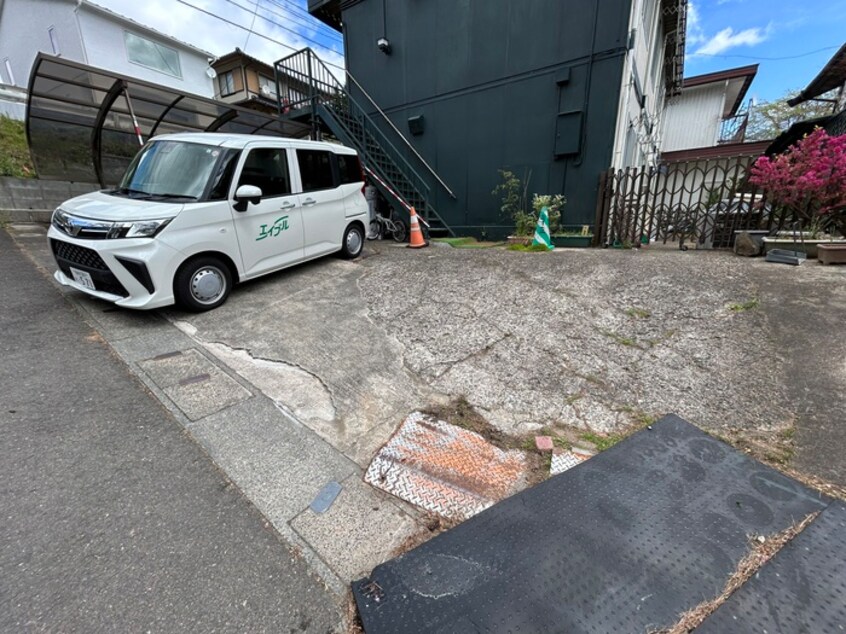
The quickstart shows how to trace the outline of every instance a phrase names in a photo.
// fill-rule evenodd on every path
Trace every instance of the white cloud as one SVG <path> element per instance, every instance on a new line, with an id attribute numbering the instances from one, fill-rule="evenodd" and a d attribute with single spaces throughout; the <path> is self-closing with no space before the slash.
<path id="1" fill-rule="evenodd" d="M 686 40 L 689 45 L 694 45 L 704 41 L 707 39 L 702 28 L 698 11 L 697 5 L 692 2 L 688 3 L 687 18 L 687 29 Z"/>
<path id="2" fill-rule="evenodd" d="M 736 32 L 731 27 L 727 27 L 709 39 L 693 53 L 694 56 L 703 55 L 715 55 L 723 53 L 728 50 L 740 46 L 753 46 L 762 42 L 767 39 L 768 31 L 760 28 L 751 28 Z"/>

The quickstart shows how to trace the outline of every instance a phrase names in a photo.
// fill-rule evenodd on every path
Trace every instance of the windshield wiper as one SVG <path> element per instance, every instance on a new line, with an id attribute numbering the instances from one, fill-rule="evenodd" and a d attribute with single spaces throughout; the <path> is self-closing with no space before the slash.
<path id="1" fill-rule="evenodd" d="M 161 193 L 154 193 L 149 195 L 154 198 L 177 199 L 183 199 L 198 200 L 199 197 L 185 194 Z"/>
<path id="2" fill-rule="evenodd" d="M 149 196 L 151 195 L 147 192 L 140 190 L 125 187 L 115 188 L 112 193 L 120 194 L 130 196 L 134 195 L 139 196 Z"/>

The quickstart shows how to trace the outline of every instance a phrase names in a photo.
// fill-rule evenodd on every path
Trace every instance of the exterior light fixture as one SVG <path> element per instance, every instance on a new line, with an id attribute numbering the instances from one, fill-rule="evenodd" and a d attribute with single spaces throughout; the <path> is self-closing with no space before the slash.
<path id="1" fill-rule="evenodd" d="M 386 55 L 390 55 L 392 51 L 391 45 L 388 39 L 384 37 L 382 37 L 377 40 L 377 46 L 380 51 Z"/>

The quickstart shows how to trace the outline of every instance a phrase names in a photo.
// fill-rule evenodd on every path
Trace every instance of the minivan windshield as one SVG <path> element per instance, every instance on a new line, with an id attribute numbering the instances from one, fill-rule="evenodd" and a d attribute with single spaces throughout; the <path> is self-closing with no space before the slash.
<path id="1" fill-rule="evenodd" d="M 186 199 L 198 200 L 203 194 L 221 151 L 220 147 L 189 142 L 163 140 L 152 142 L 142 149 L 132 161 L 119 186 L 112 194 L 154 200 Z"/>

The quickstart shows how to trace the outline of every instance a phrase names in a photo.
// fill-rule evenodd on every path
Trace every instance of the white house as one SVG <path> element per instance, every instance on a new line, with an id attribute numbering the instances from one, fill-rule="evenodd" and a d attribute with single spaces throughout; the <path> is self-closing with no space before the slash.
<path id="1" fill-rule="evenodd" d="M 740 143 L 744 141 L 748 112 L 740 109 L 758 69 L 757 64 L 686 78 L 684 80 L 682 90 L 678 96 L 668 102 L 664 119 L 663 152 L 670 152 L 715 146 L 721 143 Z"/>
<path id="2" fill-rule="evenodd" d="M 27 88 L 31 68 L 37 54 L 43 52 L 193 94 L 214 97 L 213 82 L 207 73 L 212 54 L 170 37 L 87 0 L 0 0 L 0 114 L 6 113 L 19 119 L 24 119 L 25 109 L 22 100 Z"/>
<path id="3" fill-rule="evenodd" d="M 684 60 L 686 9 L 687 0 L 633 0 L 631 7 L 629 39 L 620 95 L 612 167 L 617 168 L 654 164 L 662 151 L 663 119 L 668 98 L 676 95 L 680 89 Z"/>

